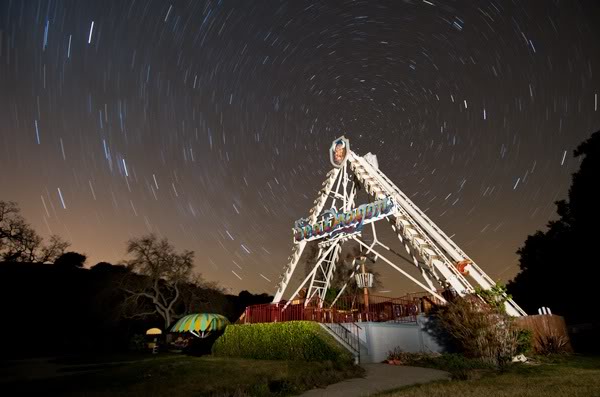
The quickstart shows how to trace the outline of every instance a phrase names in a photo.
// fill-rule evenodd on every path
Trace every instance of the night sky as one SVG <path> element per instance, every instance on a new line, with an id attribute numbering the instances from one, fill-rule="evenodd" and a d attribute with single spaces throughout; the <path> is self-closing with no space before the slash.
<path id="1" fill-rule="evenodd" d="M 72 242 L 72 250 L 88 254 L 88 267 L 102 260 L 117 263 L 126 258 L 125 241 L 150 232 L 167 237 L 179 249 L 195 250 L 197 271 L 236 292 L 242 289 L 272 293 L 292 247 L 292 222 L 307 214 L 330 166 L 328 152 L 332 139 L 345 134 L 358 154 L 376 153 L 382 170 L 495 279 L 511 279 L 518 271 L 516 251 L 527 235 L 544 226 L 555 214 L 554 201 L 565 197 L 578 163 L 571 151 L 600 126 L 600 23 L 596 1 L 322 1 L 99 1 L 0 1 L 0 199 L 18 201 L 27 220 L 44 236 L 55 233 Z M 400 296 L 400 276 L 385 275 L 384 288 Z"/>

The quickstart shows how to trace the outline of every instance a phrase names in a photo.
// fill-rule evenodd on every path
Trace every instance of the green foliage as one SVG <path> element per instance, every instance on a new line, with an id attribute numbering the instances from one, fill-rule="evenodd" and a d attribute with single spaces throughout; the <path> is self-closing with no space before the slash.
<path id="1" fill-rule="evenodd" d="M 505 302 L 513 298 L 507 293 L 507 289 L 505 285 L 497 283 L 490 289 L 484 289 L 480 287 L 475 287 L 475 293 L 478 295 L 493 308 L 503 313 L 505 312 Z"/>
<path id="2" fill-rule="evenodd" d="M 214 343 L 212 351 L 215 356 L 224 356 L 271 360 L 293 360 L 316 361 L 349 362 L 353 359 L 351 354 L 337 344 L 335 340 L 322 329 L 317 323 L 305 321 L 294 321 L 292 322 L 234 325 L 227 326 L 225 333 Z"/>
<path id="3" fill-rule="evenodd" d="M 529 354 L 533 349 L 533 331 L 526 329 L 519 329 L 517 337 L 517 345 L 516 354 Z"/>

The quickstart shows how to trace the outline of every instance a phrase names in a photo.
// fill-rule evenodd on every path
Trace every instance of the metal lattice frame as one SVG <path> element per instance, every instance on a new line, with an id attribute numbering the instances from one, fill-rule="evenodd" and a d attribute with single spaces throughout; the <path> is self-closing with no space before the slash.
<path id="1" fill-rule="evenodd" d="M 355 198 L 358 187 L 362 188 L 373 201 L 388 198 L 394 202 L 394 210 L 386 218 L 423 278 L 424 283 L 409 274 L 377 250 L 382 248 L 390 252 L 396 252 L 378 240 L 374 221 L 371 225 L 373 240 L 370 245 L 361 239 L 361 232 L 324 237 L 318 245 L 319 249 L 316 264 L 291 296 L 293 299 L 303 288 L 307 287 L 305 305 L 315 298 L 322 304 L 336 269 L 336 264 L 344 242 L 354 240 L 362 247 L 364 254 L 373 254 L 444 303 L 445 299 L 436 291 L 436 284 L 445 288 L 450 287 L 461 296 L 476 291 L 465 275 L 469 275 L 476 286 L 486 290 L 492 288 L 496 283 L 480 268 L 392 182 L 378 168 L 376 157 L 370 153 L 363 157 L 349 150 L 345 161 L 341 167 L 332 169 L 325 180 L 308 218 L 310 224 L 314 224 L 324 211 L 332 208 L 339 212 L 348 212 L 355 208 Z M 307 241 L 294 242 L 293 250 L 278 286 L 273 302 L 280 302 L 300 259 Z M 506 303 L 507 313 L 514 316 L 526 315 L 524 311 L 510 298 Z M 355 275 L 357 268 L 354 262 L 354 270 L 347 281 L 352 280 Z M 333 306 L 346 287 L 346 283 L 332 304 Z"/>

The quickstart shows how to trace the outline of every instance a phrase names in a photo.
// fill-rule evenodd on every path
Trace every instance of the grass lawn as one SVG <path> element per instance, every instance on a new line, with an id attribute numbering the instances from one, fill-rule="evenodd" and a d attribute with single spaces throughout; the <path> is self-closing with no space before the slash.
<path id="1" fill-rule="evenodd" d="M 530 364 L 516 364 L 504 373 L 493 373 L 481 371 L 479 379 L 436 382 L 419 386 L 412 386 L 381 394 L 380 396 L 393 397 L 440 397 L 444 396 L 481 397 L 587 397 L 600 396 L 600 357 L 561 356 L 547 359 L 541 359 L 536 365 Z"/>
<path id="2" fill-rule="evenodd" d="M 329 362 L 312 362 L 274 361 L 210 357 L 191 357 L 183 355 L 145 356 L 142 360 L 120 364 L 108 364 L 102 363 L 111 360 L 93 360 L 88 362 L 96 372 L 84 374 L 81 360 L 77 360 L 78 366 L 70 367 L 68 375 L 33 381 L 20 381 L 1 385 L 3 390 L 13 390 L 19 394 L 57 395 L 76 396 L 164 396 L 168 395 L 207 396 L 280 396 L 296 394 L 314 387 L 322 387 L 349 377 L 357 377 L 363 375 L 363 370 L 355 366 L 337 367 Z"/>

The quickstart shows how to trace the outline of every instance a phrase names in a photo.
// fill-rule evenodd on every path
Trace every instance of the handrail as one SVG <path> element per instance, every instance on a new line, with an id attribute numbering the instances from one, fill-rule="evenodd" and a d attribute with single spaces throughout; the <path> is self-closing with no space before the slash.
<path id="1" fill-rule="evenodd" d="M 356 329 L 356 333 L 349 329 L 343 324 L 338 322 L 331 323 L 323 323 L 344 342 L 356 353 L 358 359 L 358 363 L 360 363 L 360 343 L 359 330 L 363 329 L 354 322 L 348 323 L 353 325 Z M 334 326 L 330 326 L 328 325 L 336 325 Z"/>

